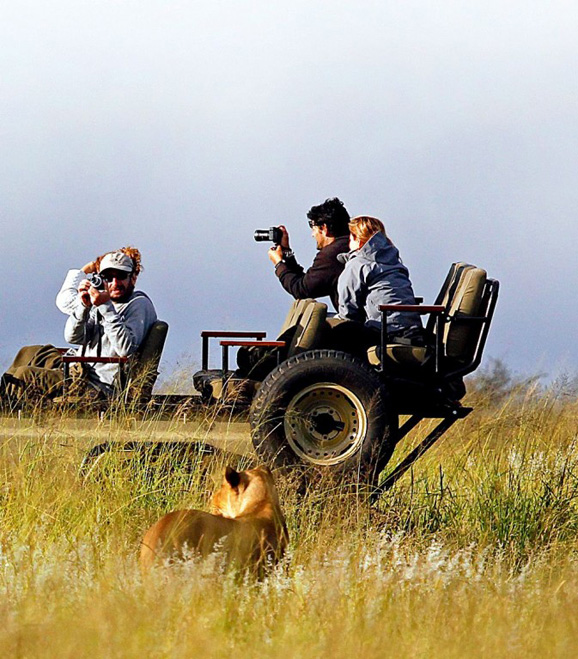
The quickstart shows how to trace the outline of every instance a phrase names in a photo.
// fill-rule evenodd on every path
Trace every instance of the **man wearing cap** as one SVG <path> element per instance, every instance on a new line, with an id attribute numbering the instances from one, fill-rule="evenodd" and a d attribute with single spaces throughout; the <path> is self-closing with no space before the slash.
<path id="1" fill-rule="evenodd" d="M 337 198 L 331 198 L 309 210 L 307 216 L 312 235 L 316 242 L 318 252 L 310 268 L 306 271 L 297 262 L 289 244 L 289 234 L 284 226 L 279 227 L 283 234 L 280 245 L 269 250 L 269 257 L 275 266 L 275 273 L 284 289 L 296 299 L 315 298 L 329 296 L 335 308 L 338 310 L 337 281 L 345 265 L 336 258 L 339 254 L 348 252 L 349 230 L 348 224 L 350 217 L 342 201 Z"/>
<path id="2" fill-rule="evenodd" d="M 64 335 L 67 342 L 81 347 L 71 352 L 78 355 L 108 357 L 116 356 L 125 357 L 136 352 L 157 317 L 152 301 L 145 293 L 135 290 L 136 281 L 141 269 L 141 254 L 136 248 L 126 247 L 99 257 L 82 268 L 69 270 L 56 301 L 57 307 L 69 316 L 65 326 Z M 19 352 L 14 362 L 2 378 L 4 393 L 18 395 L 19 391 L 27 390 L 33 394 L 58 395 L 62 388 L 63 376 L 59 351 L 52 346 L 28 346 Z M 95 389 L 107 394 L 112 393 L 115 378 L 119 368 L 117 364 L 90 363 L 83 366 L 83 378 Z M 103 281 L 101 289 L 93 286 L 87 277 L 97 272 Z"/>

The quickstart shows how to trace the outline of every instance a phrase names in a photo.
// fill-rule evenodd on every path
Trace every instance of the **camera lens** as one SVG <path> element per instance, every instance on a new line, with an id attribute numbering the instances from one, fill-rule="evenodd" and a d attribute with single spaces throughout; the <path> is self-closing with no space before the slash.
<path id="1" fill-rule="evenodd" d="M 270 235 L 270 230 L 265 230 L 259 229 L 254 231 L 254 240 L 257 241 L 267 241 L 271 240 Z"/>

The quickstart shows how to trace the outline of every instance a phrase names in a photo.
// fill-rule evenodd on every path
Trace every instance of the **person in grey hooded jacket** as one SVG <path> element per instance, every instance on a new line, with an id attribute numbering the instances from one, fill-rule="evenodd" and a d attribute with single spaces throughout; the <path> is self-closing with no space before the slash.
<path id="1" fill-rule="evenodd" d="M 349 224 L 350 232 L 349 246 L 351 251 L 338 257 L 345 262 L 345 267 L 338 281 L 338 291 L 339 305 L 337 319 L 331 323 L 336 330 L 342 324 L 338 321 L 353 321 L 356 325 L 362 346 L 378 344 L 381 325 L 381 313 L 378 307 L 383 304 L 416 304 L 408 270 L 402 262 L 397 249 L 386 235 L 384 225 L 379 219 L 367 216 L 353 217 Z M 401 340 L 423 345 L 423 332 L 420 314 L 413 312 L 392 312 L 387 315 L 388 341 L 393 342 Z M 356 331 L 355 325 L 346 329 L 349 336 Z M 344 336 L 345 326 L 338 329 L 339 335 Z"/>
<path id="2" fill-rule="evenodd" d="M 70 349 L 69 354 L 76 354 L 81 356 L 126 357 L 137 351 L 156 319 L 154 305 L 147 295 L 140 291 L 135 291 L 136 280 L 141 269 L 141 254 L 136 248 L 126 247 L 99 257 L 82 268 L 69 271 L 56 300 L 57 307 L 69 316 L 65 328 L 65 340 L 81 347 Z M 53 397 L 61 393 L 64 381 L 61 351 L 51 345 L 35 345 L 23 347 L 0 380 L 0 404 L 7 401 L 11 405 L 24 398 Z M 115 378 L 119 367 L 116 363 L 85 364 L 81 376 L 77 382 L 79 391 L 99 391 L 107 395 L 113 392 Z M 93 287 L 87 277 L 99 273 L 103 282 L 100 288 Z"/>

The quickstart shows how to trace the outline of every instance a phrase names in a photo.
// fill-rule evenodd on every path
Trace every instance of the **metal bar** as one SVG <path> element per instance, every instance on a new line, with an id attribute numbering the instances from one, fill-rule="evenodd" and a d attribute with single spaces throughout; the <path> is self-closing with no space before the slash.
<path id="1" fill-rule="evenodd" d="M 201 361 L 202 370 L 208 370 L 209 366 L 209 338 L 253 338 L 259 341 L 266 337 L 266 331 L 244 331 L 204 330 L 201 331 L 202 345 L 202 363 Z"/>
<path id="2" fill-rule="evenodd" d="M 381 355 L 380 359 L 381 363 L 381 373 L 385 375 L 387 370 L 386 365 L 386 353 L 388 333 L 387 330 L 387 310 L 380 307 L 382 316 L 381 321 L 380 344 L 381 342 Z"/>
<path id="3" fill-rule="evenodd" d="M 128 357 L 108 357 L 86 356 L 80 356 L 73 355 L 69 356 L 63 356 L 62 361 L 65 366 L 71 363 L 110 363 L 123 364 L 128 361 Z"/>
<path id="4" fill-rule="evenodd" d="M 420 305 L 398 304 L 392 304 L 388 305 L 380 305 L 380 311 L 409 311 L 421 314 L 423 315 L 433 313 L 441 313 L 445 311 L 445 307 L 441 305 L 426 305 L 418 304 Z"/>
<path id="5" fill-rule="evenodd" d="M 204 333 L 202 333 L 202 370 L 208 370 L 209 350 L 209 337 Z"/>
<path id="6" fill-rule="evenodd" d="M 63 361 L 63 397 L 67 396 L 67 391 L 69 383 L 70 377 L 70 366 L 69 362 Z"/>
<path id="7" fill-rule="evenodd" d="M 222 342 L 222 366 L 223 382 L 229 369 L 229 347 L 227 342 Z"/>
<path id="8" fill-rule="evenodd" d="M 253 338 L 258 339 L 266 337 L 266 331 L 228 331 L 218 330 L 214 331 L 206 330 L 201 331 L 201 338 Z"/>
<path id="9" fill-rule="evenodd" d="M 395 443 L 397 444 L 423 420 L 423 416 L 416 415 L 412 415 L 398 430 Z"/>
<path id="10" fill-rule="evenodd" d="M 457 420 L 466 416 L 472 411 L 471 408 L 461 408 L 458 410 L 454 410 L 451 415 L 442 419 L 436 427 L 414 450 L 409 453 L 374 491 L 371 496 L 371 501 L 375 502 L 383 492 L 391 488 L 410 468 L 421 456 L 434 445 L 437 441 Z"/>
<path id="11" fill-rule="evenodd" d="M 436 316 L 435 324 L 436 330 L 435 355 L 434 367 L 436 375 L 440 373 L 441 363 L 441 357 L 443 350 L 443 337 L 442 322 L 442 318 L 441 314 Z"/>
<path id="12" fill-rule="evenodd" d="M 226 400 L 227 375 L 229 368 L 229 347 L 226 342 L 221 342 L 222 348 L 222 398 Z"/>
<path id="13" fill-rule="evenodd" d="M 254 341 L 234 340 L 224 340 L 219 342 L 221 346 L 242 347 L 286 347 L 286 341 L 266 341 L 258 340 Z"/>

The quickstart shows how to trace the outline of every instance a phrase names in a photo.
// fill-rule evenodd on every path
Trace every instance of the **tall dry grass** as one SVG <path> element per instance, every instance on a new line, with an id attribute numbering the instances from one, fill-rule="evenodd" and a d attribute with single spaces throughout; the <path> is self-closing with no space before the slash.
<path id="1" fill-rule="evenodd" d="M 352 484 L 321 483 L 302 494 L 291 477 L 277 477 L 292 540 L 287 560 L 261 583 L 223 571 L 218 559 L 159 569 L 143 578 L 135 565 L 139 540 L 148 525 L 168 510 L 183 506 L 205 508 L 225 458 L 192 452 L 185 461 L 168 454 L 156 458 L 146 453 L 137 458 L 115 452 L 99 463 L 84 483 L 76 472 L 85 447 L 75 435 L 66 435 L 67 418 L 39 418 L 24 439 L 13 423 L 0 427 L 0 610 L 4 624 L 0 629 L 0 656 L 96 657 L 259 656 L 301 657 L 474 656 L 575 656 L 578 640 L 578 403 L 570 384 L 540 387 L 537 381 L 508 381 L 488 397 L 488 384 L 472 386 L 476 412 L 459 424 L 371 509 Z M 120 439 L 133 420 L 120 418 L 111 419 L 111 434 Z M 142 439 L 146 441 L 149 425 L 142 423 Z M 400 446 L 391 465 L 403 454 Z"/>

